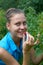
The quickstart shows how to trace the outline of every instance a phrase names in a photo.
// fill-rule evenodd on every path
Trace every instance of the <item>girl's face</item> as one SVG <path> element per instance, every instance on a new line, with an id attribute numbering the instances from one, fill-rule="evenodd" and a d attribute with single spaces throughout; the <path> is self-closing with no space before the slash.
<path id="1" fill-rule="evenodd" d="M 26 33 L 27 28 L 26 19 L 23 13 L 19 13 L 21 14 L 15 14 L 17 15 L 12 14 L 14 15 L 10 18 L 10 23 L 7 23 L 7 27 L 8 29 L 11 33 L 13 37 L 15 37 L 22 38 L 24 33 L 25 31 Z"/>

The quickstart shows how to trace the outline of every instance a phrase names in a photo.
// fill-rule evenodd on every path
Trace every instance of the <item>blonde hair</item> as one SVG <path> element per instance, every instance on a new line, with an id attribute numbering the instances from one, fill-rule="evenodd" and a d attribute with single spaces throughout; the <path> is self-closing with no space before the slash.
<path id="1" fill-rule="evenodd" d="M 9 23 L 10 21 L 10 19 L 14 13 L 15 15 L 18 14 L 23 13 L 24 15 L 24 11 L 20 9 L 12 8 L 11 8 L 7 10 L 6 13 L 6 17 Z"/>

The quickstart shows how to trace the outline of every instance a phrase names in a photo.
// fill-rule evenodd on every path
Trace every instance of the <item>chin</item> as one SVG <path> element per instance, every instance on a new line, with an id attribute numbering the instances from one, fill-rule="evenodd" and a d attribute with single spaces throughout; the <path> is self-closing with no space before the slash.
<path id="1" fill-rule="evenodd" d="M 19 36 L 19 38 L 23 38 L 23 36 Z"/>

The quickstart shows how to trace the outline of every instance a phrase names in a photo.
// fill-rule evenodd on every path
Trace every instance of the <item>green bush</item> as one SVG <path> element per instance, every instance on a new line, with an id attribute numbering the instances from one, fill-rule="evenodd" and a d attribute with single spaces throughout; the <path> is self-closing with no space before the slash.
<path id="1" fill-rule="evenodd" d="M 29 7 L 28 10 L 29 12 L 26 14 L 28 27 L 28 33 L 29 31 L 31 35 L 32 34 L 35 38 L 36 41 L 37 37 L 37 34 L 40 33 L 40 38 L 39 36 L 40 43 L 41 44 L 39 44 L 35 46 L 34 47 L 35 51 L 36 49 L 36 56 L 41 55 L 39 54 L 43 53 L 43 12 L 42 12 L 38 14 L 36 14 L 36 12 L 33 8 Z M 42 62 L 38 65 L 43 65 L 43 62 Z M 31 64 L 32 65 L 33 65 L 32 61 Z"/>
<path id="2" fill-rule="evenodd" d="M 5 12 L 4 10 L 0 10 L 0 38 L 1 40 L 6 33 L 7 32 L 6 28 L 6 24 L 5 26 L 6 23 Z"/>

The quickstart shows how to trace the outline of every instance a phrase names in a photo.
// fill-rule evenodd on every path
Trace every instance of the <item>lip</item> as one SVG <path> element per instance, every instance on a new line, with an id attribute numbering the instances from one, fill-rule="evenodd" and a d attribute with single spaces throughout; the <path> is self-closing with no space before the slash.
<path id="1" fill-rule="evenodd" d="M 23 35 L 25 33 L 23 32 L 19 32 L 19 34 Z"/>

